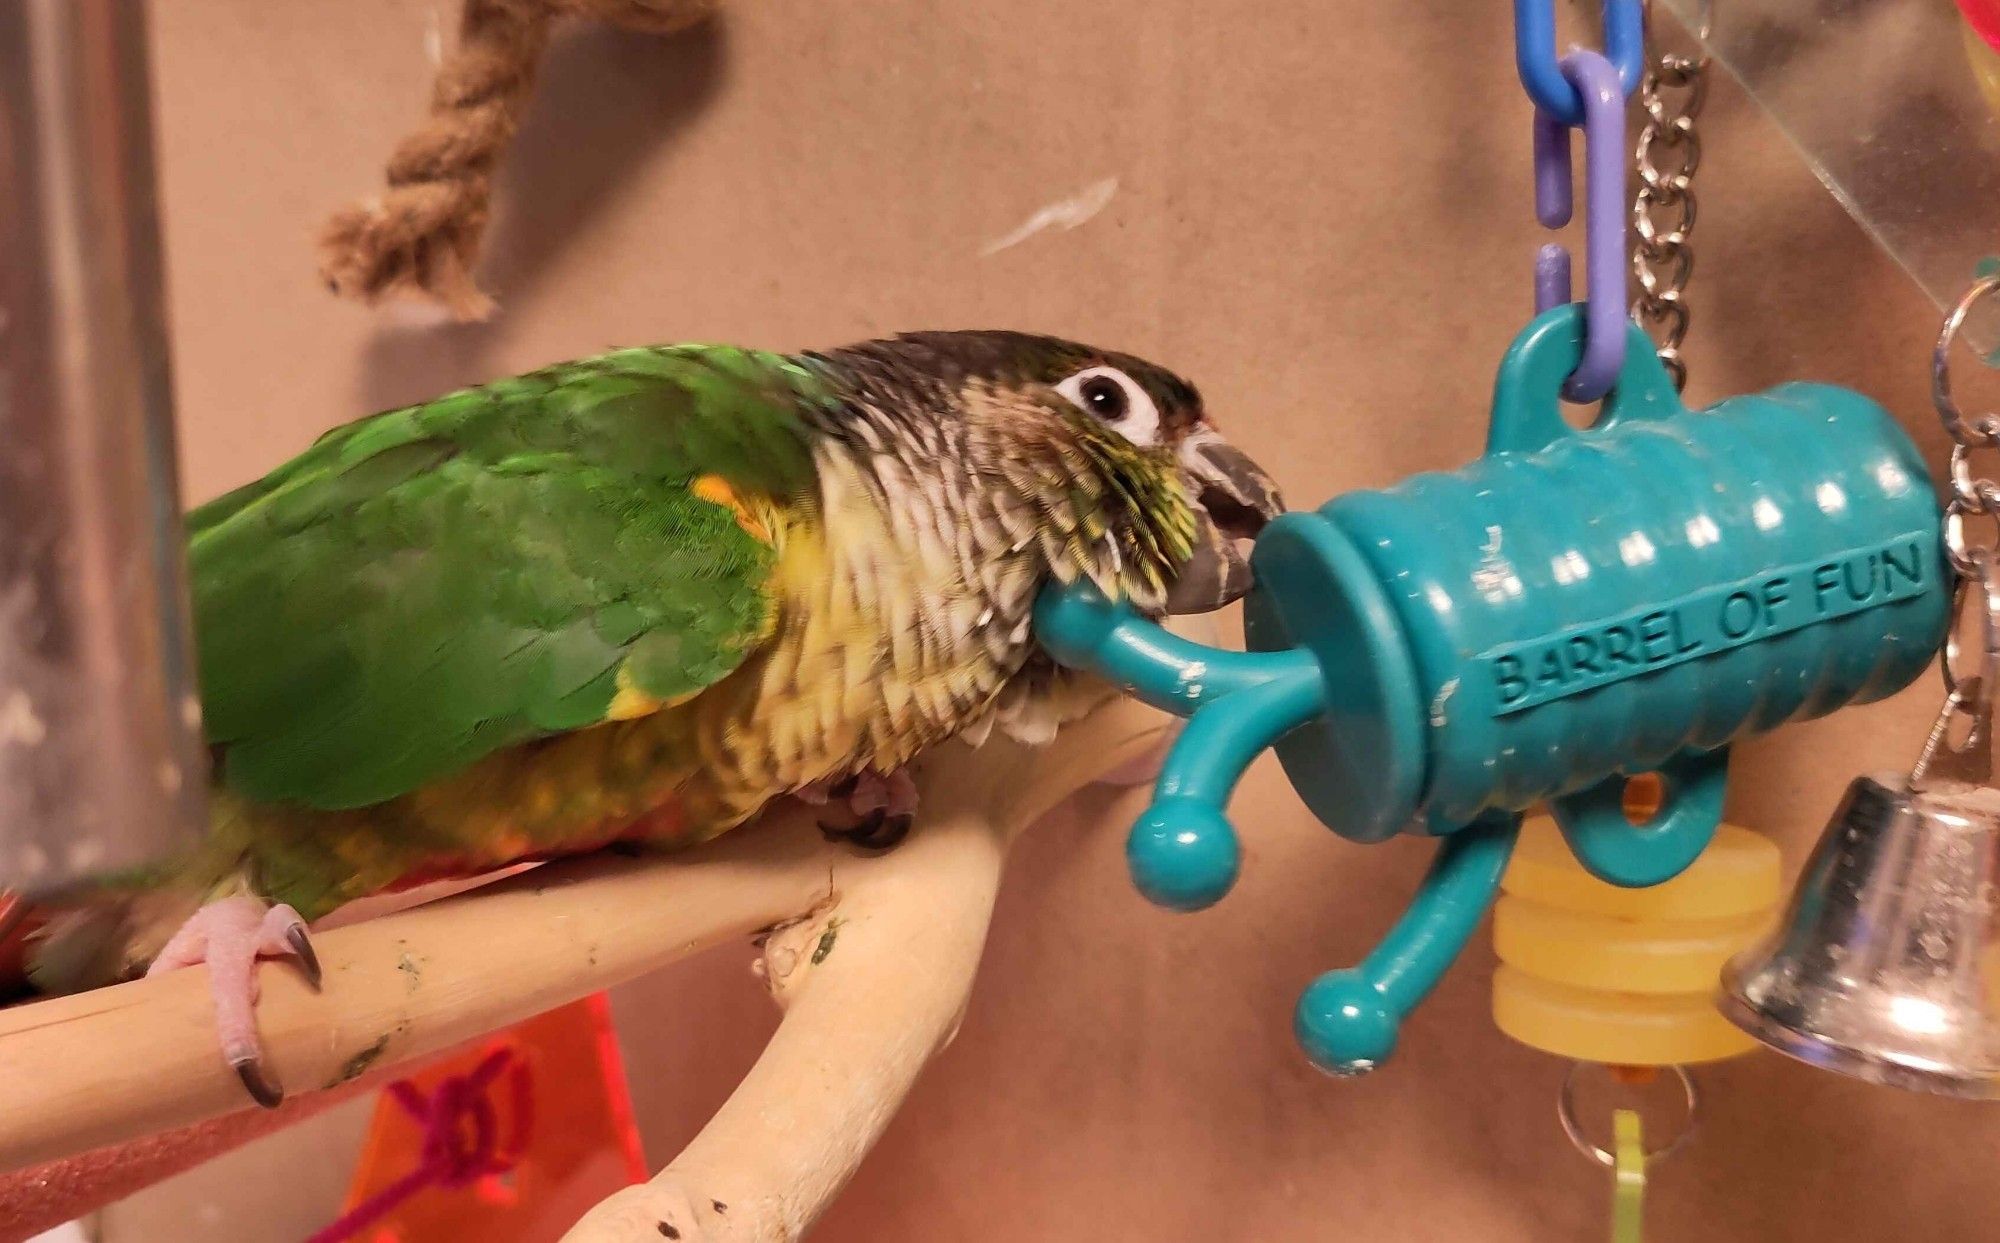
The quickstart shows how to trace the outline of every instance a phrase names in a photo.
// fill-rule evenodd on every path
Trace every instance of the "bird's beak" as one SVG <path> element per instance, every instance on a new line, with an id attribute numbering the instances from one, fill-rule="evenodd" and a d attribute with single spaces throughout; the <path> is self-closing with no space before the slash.
<path id="1" fill-rule="evenodd" d="M 1253 461 L 1208 427 L 1193 432 L 1181 445 L 1180 460 L 1196 504 L 1197 528 L 1193 554 L 1170 587 L 1165 608 L 1169 615 L 1206 613 L 1241 598 L 1251 587 L 1251 575 L 1245 542 L 1253 540 L 1269 521 L 1286 511 L 1274 481 Z"/>

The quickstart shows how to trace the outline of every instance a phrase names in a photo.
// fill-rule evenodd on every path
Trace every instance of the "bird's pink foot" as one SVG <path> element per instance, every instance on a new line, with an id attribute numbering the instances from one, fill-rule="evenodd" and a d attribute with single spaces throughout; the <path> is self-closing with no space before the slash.
<path id="1" fill-rule="evenodd" d="M 805 801 L 822 804 L 839 799 L 854 818 L 852 825 L 821 823 L 821 830 L 829 839 L 843 840 L 870 850 L 886 850 L 900 843 L 910 830 L 918 804 L 917 788 L 906 770 L 900 769 L 886 775 L 870 771 L 837 782 L 819 783 L 798 793 Z"/>
<path id="2" fill-rule="evenodd" d="M 253 897 L 239 896 L 216 901 L 201 908 L 175 933 L 148 969 L 147 976 L 204 963 L 209 967 L 220 1050 L 258 1104 L 273 1109 L 283 1100 L 283 1088 L 264 1070 L 255 1021 L 255 1008 L 260 992 L 256 968 L 259 958 L 295 957 L 309 984 L 317 990 L 322 975 L 304 920 L 289 905 L 268 906 Z"/>

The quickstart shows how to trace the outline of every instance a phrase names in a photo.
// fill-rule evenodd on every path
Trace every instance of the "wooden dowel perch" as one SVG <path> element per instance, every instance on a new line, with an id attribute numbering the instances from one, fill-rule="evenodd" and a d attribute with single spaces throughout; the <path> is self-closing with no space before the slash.
<path id="1" fill-rule="evenodd" d="M 920 830 L 889 856 L 861 865 L 850 859 L 833 874 L 833 900 L 766 941 L 763 970 L 787 1015 L 755 1066 L 699 1135 L 653 1180 L 610 1196 L 565 1236 L 566 1243 L 654 1243 L 663 1237 L 721 1243 L 798 1239 L 819 1216 L 872 1148 L 926 1064 L 951 1041 L 968 1002 L 1008 850 L 1019 834 L 1074 791 L 1156 753 L 1169 735 L 1166 717 L 1121 698 L 1068 727 L 1058 744 L 1039 752 L 1008 745 L 997 752 L 953 749 L 917 778 L 924 800 Z"/>
<path id="2" fill-rule="evenodd" d="M 598 857 L 534 869 L 473 891 L 317 935 L 326 986 L 315 994 L 283 966 L 264 969 L 259 1021 L 272 1067 L 293 1094 L 338 1088 L 358 1077 L 436 1052 L 643 974 L 710 945 L 767 930 L 762 974 L 788 1014 L 761 1059 L 699 1137 L 653 1181 L 621 1192 L 590 1213 L 568 1237 L 586 1243 L 658 1243 L 665 1222 L 685 1240 L 793 1239 L 812 1222 L 857 1167 L 927 1062 L 949 1041 L 969 996 L 1007 849 L 1018 834 L 1076 790 L 1157 754 L 1171 734 L 1169 717 L 1115 696 L 1066 727 L 1056 745 L 1033 750 L 996 737 L 981 749 L 946 745 L 915 772 L 923 803 L 917 827 L 900 847 L 875 857 L 823 839 L 811 808 L 787 801 L 747 828 L 680 855 L 639 860 Z M 8 1082 L 8 1108 L 0 1113 L 0 1170 L 68 1157 L 241 1111 L 242 1087 L 216 1054 L 204 967 L 0 1011 L 0 1071 Z M 645 1073 L 644 1050 L 633 1051 L 634 1073 Z"/>
<path id="3" fill-rule="evenodd" d="M 505 148 L 519 127 L 554 20 L 561 15 L 585 16 L 646 33 L 669 35 L 705 19 L 719 7 L 719 0 L 464 0 L 457 46 L 446 55 L 437 72 L 428 122 L 398 145 L 387 166 L 387 189 L 381 196 L 338 211 L 324 226 L 319 244 L 321 275 L 335 293 L 372 303 L 389 295 L 417 295 L 440 303 L 462 321 L 484 320 L 495 310 L 493 301 L 479 288 L 472 275 L 489 217 L 493 178 Z"/>

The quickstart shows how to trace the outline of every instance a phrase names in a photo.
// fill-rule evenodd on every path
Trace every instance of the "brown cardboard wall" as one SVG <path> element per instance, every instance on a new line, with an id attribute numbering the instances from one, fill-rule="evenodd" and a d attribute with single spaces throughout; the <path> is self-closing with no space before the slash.
<path id="1" fill-rule="evenodd" d="M 1513 74 L 1507 5 L 1278 0 L 1258 5 L 1142 0 L 736 4 L 721 29 L 663 42 L 581 26 L 560 40 L 505 174 L 484 278 L 504 312 L 487 326 L 424 326 L 334 301 L 314 281 L 310 241 L 326 211 L 369 189 L 428 91 L 427 44 L 455 20 L 446 0 L 174 0 L 154 6 L 163 172 L 186 486 L 197 500 L 266 470 L 328 424 L 452 387 L 617 344 L 696 338 L 795 348 L 913 327 L 1007 326 L 1056 332 L 1157 357 L 1196 377 L 1235 440 L 1276 468 L 1296 503 L 1462 461 L 1479 447 L 1492 365 L 1526 314 L 1535 230 L 1527 199 L 1527 105 Z M 1125 882 L 1120 843 L 1136 799 L 1089 798 L 1030 839 L 1005 893 L 985 971 L 962 1033 L 815 1237 L 826 1241 L 1476 1239 L 1486 1243 L 1603 1237 L 1608 1179 L 1565 1147 L 1551 1113 L 1561 1065 L 1500 1038 L 1486 1017 L 1490 950 L 1483 935 L 1407 1030 L 1398 1059 L 1370 1080 L 1339 1084 L 1309 1070 L 1287 1032 L 1295 992 L 1320 969 L 1357 958 L 1400 909 L 1426 860 L 1420 845 L 1348 846 L 1313 823 L 1266 761 L 1237 797 L 1251 852 L 1240 891 L 1205 916 L 1171 917 L 1144 905 Z M 1692 1150 L 1656 1172 L 1650 1237 L 1668 1241 L 2000 1239 L 2000 1111 L 1873 1090 L 1757 1055 L 1709 1074 L 1710 1127 Z M 1890 405 L 1942 460 L 1923 385 L 1934 315 L 1730 83 L 1719 83 L 1704 122 L 1690 396 L 1705 400 L 1799 376 L 1854 385 Z M 642 1123 L 655 1158 L 672 1153 L 722 1097 L 773 1022 L 739 955 L 727 953 L 626 989 L 617 999 Z M 292 1239 L 328 1216 L 359 1125 L 351 1111 L 149 1194 L 111 1216 L 112 1239 Z M 1927 683 L 1890 703 L 1787 731 L 1741 754 L 1736 818 L 1779 836 L 1794 867 L 1850 774 L 1910 757 L 1936 696 Z M 981 254 L 1038 210 L 1112 178 L 1116 191 L 1094 219 Z M 311 1185 L 285 1192 L 269 1175 L 281 1162 L 312 1170 Z"/>

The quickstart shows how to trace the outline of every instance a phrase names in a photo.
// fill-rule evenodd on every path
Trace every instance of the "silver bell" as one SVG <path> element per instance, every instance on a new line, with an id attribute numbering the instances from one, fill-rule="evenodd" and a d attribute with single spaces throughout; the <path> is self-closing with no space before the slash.
<path id="1" fill-rule="evenodd" d="M 2000 866 L 2000 791 L 1961 781 L 1863 777 L 1853 782 L 1818 845 L 1776 930 L 1761 944 L 1739 955 L 1724 971 L 1721 1007 L 1727 1017 L 1766 1045 L 1798 1059 L 1873 1083 L 1969 1098 L 2000 1098 L 2000 929 L 1996 929 L 1996 866 Z"/>
<path id="2" fill-rule="evenodd" d="M 1974 304 L 2000 291 L 2000 275 L 1978 280 L 1946 318 L 1932 355 L 1933 399 L 1953 446 L 1942 550 L 1960 580 L 1940 657 L 1946 700 L 1909 776 L 1856 779 L 1823 835 L 1775 932 L 1725 967 L 1720 1007 L 1730 1020 L 1777 1051 L 1869 1082 L 1966 1098 L 2000 1098 L 2000 933 L 1996 933 L 2000 848 L 2000 792 L 1995 785 L 1996 700 L 2000 698 L 2000 542 L 1975 543 L 1967 531 L 1973 517 L 2000 523 L 2000 482 L 1978 473 L 1972 454 L 2000 447 L 2000 416 L 1967 419 L 1950 394 L 1948 356 L 1954 335 Z"/>

